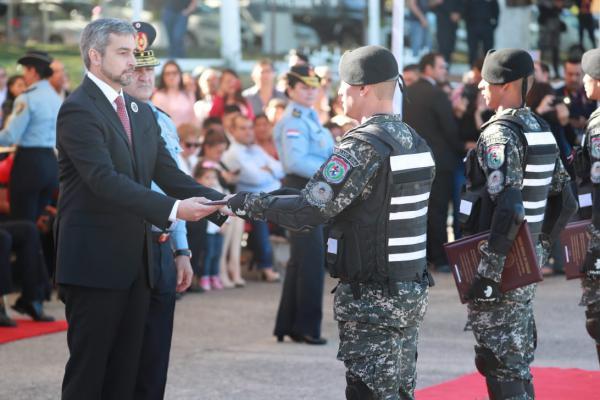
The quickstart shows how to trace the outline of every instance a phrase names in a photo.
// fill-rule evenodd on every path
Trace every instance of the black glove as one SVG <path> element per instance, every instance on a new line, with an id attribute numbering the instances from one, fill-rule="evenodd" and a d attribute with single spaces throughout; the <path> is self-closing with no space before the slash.
<path id="1" fill-rule="evenodd" d="M 229 198 L 227 204 L 234 214 L 241 217 L 247 217 L 245 208 L 244 207 L 247 196 L 251 193 L 242 191 L 237 193 L 233 197 Z"/>
<path id="2" fill-rule="evenodd" d="M 584 272 L 588 278 L 593 279 L 600 279 L 600 250 L 588 250 L 585 257 L 583 265 L 582 272 Z"/>
<path id="3" fill-rule="evenodd" d="M 478 275 L 473 282 L 472 286 L 469 293 L 469 298 L 475 302 L 481 304 L 490 303 L 498 301 L 500 296 L 500 291 L 498 283 L 488 278 L 483 277 Z"/>

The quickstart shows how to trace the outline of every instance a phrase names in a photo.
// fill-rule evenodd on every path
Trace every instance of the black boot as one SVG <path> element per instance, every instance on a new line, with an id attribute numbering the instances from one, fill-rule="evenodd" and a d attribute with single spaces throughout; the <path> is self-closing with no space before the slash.
<path id="1" fill-rule="evenodd" d="M 522 395 L 529 394 L 526 389 L 526 386 L 528 389 L 529 382 L 522 380 L 504 381 L 500 381 L 493 377 L 486 377 L 486 382 L 489 396 L 490 400 L 503 400 Z"/>
<path id="2" fill-rule="evenodd" d="M 0 327 L 16 327 L 16 322 L 7 315 L 6 309 L 4 305 L 0 305 Z"/>
<path id="3" fill-rule="evenodd" d="M 25 301 L 20 297 L 16 302 L 11 308 L 19 313 L 29 315 L 34 321 L 41 322 L 50 322 L 55 320 L 54 317 L 48 315 L 44 313 L 43 308 L 42 302 L 38 301 Z"/>
<path id="4" fill-rule="evenodd" d="M 360 380 L 346 377 L 347 385 L 345 392 L 346 398 L 348 400 L 375 400 L 375 396 L 374 394 L 365 383 Z"/>

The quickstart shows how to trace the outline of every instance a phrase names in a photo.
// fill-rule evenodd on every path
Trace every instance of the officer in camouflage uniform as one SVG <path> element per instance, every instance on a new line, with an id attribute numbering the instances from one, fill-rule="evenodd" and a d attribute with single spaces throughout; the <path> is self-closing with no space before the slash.
<path id="1" fill-rule="evenodd" d="M 428 199 L 435 170 L 431 151 L 423 139 L 398 116 L 393 114 L 393 95 L 399 76 L 398 67 L 394 57 L 388 50 L 378 46 L 365 46 L 344 54 L 340 62 L 341 95 L 345 113 L 363 124 L 347 132 L 334 152 L 297 196 L 289 196 L 290 191 L 280 191 L 269 194 L 239 193 L 228 201 L 235 214 L 248 218 L 267 219 L 291 229 L 305 229 L 328 221 L 327 263 L 332 276 L 341 280 L 335 293 L 334 314 L 339 324 L 340 344 L 338 356 L 346 365 L 346 398 L 354 400 L 383 399 L 414 399 L 418 330 L 427 308 L 429 279 L 426 269 L 426 239 Z"/>
<path id="2" fill-rule="evenodd" d="M 523 219 L 527 219 L 536 247 L 540 266 L 547 256 L 550 244 L 555 240 L 576 208 L 574 197 L 568 185 L 569 178 L 558 156 L 558 148 L 550 130 L 543 120 L 524 107 L 525 96 L 532 83 L 533 62 L 528 53 L 519 49 L 503 49 L 488 52 L 483 67 L 480 88 L 488 106 L 496 111 L 496 115 L 484 126 L 475 151 L 468 156 L 472 160 L 476 158 L 475 167 L 468 171 L 469 190 L 475 192 L 478 187 L 485 188 L 479 193 L 490 203 L 490 207 L 480 207 L 489 215 L 478 215 L 478 221 L 487 220 L 478 230 L 490 229 L 490 238 L 480 246 L 481 258 L 477 276 L 472 286 L 469 307 L 469 318 L 477 344 L 475 348 L 475 362 L 478 369 L 485 377 L 490 399 L 526 400 L 535 398 L 529 366 L 533 360 L 536 343 L 536 334 L 532 303 L 536 285 L 530 285 L 501 294 L 499 289 L 504 263 Z"/>
<path id="3" fill-rule="evenodd" d="M 583 294 L 580 305 L 587 307 L 586 314 L 586 327 L 589 334 L 596 342 L 597 353 L 600 361 L 600 192 L 600 107 L 591 115 L 586 128 L 584 143 L 584 156 L 587 162 L 587 168 L 578 174 L 582 181 L 591 181 L 593 186 L 592 193 L 592 223 L 588 228 L 591 235 L 591 239 L 582 270 L 586 274 L 582 281 Z M 600 100 L 600 49 L 594 49 L 586 52 L 582 59 L 582 66 L 584 73 L 584 86 L 587 97 L 592 100 Z"/>

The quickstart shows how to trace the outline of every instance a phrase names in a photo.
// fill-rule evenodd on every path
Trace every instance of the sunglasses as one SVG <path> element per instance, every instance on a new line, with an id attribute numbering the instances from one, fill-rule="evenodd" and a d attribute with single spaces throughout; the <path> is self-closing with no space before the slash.
<path id="1" fill-rule="evenodd" d="M 190 148 L 197 148 L 201 147 L 201 143 L 193 142 L 186 142 L 185 145 L 185 147 L 189 149 Z"/>

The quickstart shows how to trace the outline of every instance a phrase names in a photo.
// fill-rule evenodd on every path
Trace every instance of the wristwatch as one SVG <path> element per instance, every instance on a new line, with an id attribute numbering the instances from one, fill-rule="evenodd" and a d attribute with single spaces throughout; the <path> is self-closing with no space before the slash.
<path id="1" fill-rule="evenodd" d="M 192 257 L 192 251 L 189 249 L 179 249 L 174 251 L 174 257 L 183 256 Z"/>

